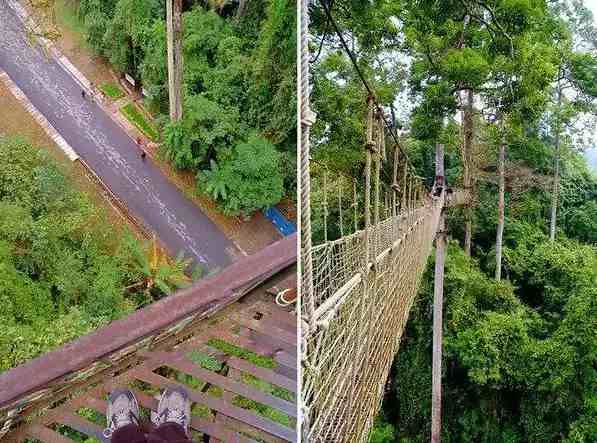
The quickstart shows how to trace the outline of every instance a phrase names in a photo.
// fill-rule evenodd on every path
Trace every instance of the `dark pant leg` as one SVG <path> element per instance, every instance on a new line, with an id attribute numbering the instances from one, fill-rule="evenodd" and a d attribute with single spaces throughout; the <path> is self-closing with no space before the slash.
<path id="1" fill-rule="evenodd" d="M 183 427 L 177 423 L 167 422 L 153 429 L 147 436 L 147 443 L 192 443 L 192 441 L 186 434 Z"/>
<path id="2" fill-rule="evenodd" d="M 135 424 L 129 424 L 118 429 L 114 432 L 111 439 L 111 443 L 146 443 L 147 441 L 145 432 L 141 428 L 141 427 Z"/>

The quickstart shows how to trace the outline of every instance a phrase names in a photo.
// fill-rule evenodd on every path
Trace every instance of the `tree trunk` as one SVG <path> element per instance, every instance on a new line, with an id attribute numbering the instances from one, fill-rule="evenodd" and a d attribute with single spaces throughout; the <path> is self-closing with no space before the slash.
<path id="1" fill-rule="evenodd" d="M 243 17 L 246 12 L 246 8 L 249 0 L 239 0 L 239 5 L 235 17 L 238 19 Z"/>
<path id="2" fill-rule="evenodd" d="M 559 116 L 561 109 L 562 93 L 560 84 L 558 80 L 557 93 L 557 107 L 556 124 L 554 158 L 554 170 L 552 194 L 551 207 L 550 232 L 550 241 L 554 241 L 557 221 L 557 210 L 559 198 L 560 162 L 560 116 Z"/>
<path id="3" fill-rule="evenodd" d="M 444 215 L 442 213 L 440 217 L 439 227 L 436 238 L 436 255 L 434 281 L 433 329 L 432 374 L 432 406 L 431 429 L 431 443 L 439 443 L 441 440 L 441 389 L 442 367 L 443 303 L 443 286 L 446 240 Z M 436 187 L 443 186 L 444 168 L 444 164 L 443 145 L 438 144 L 436 150 Z"/>
<path id="4" fill-rule="evenodd" d="M 498 211 L 498 222 L 496 238 L 496 260 L 495 279 L 500 282 L 501 278 L 502 248 L 505 217 L 505 168 L 506 146 L 506 142 L 503 134 L 500 145 L 498 166 L 499 176 L 499 188 Z"/>
<path id="5" fill-rule="evenodd" d="M 397 123 L 395 108 L 393 104 L 394 103 L 390 103 L 390 108 L 392 120 L 392 127 L 395 129 L 397 129 L 396 125 Z"/>
<path id="6" fill-rule="evenodd" d="M 465 101 L 463 111 L 463 141 L 461 154 L 463 166 L 463 186 L 472 198 L 472 152 L 473 130 L 473 94 L 472 90 L 465 90 Z M 473 214 L 472 201 L 469 199 L 464 209 L 465 227 L 464 249 L 466 256 L 471 256 L 472 230 L 472 222 Z"/>
<path id="7" fill-rule="evenodd" d="M 183 37 L 182 26 L 182 16 L 183 0 L 167 0 L 167 29 L 168 63 L 169 96 L 170 114 L 170 118 L 173 122 L 181 120 L 183 111 L 182 105 L 183 67 L 183 60 L 182 41 Z"/>

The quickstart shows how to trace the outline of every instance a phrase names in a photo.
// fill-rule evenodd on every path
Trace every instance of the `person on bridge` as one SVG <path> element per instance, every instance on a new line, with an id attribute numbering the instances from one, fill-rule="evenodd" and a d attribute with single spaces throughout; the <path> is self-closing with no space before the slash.
<path id="1" fill-rule="evenodd" d="M 110 392 L 106 416 L 107 420 L 107 428 L 103 431 L 104 437 L 115 443 L 193 443 L 189 436 L 189 426 L 191 419 L 191 402 L 187 391 L 183 387 L 176 386 L 165 388 L 160 398 L 156 414 L 152 413 L 150 428 L 142 426 L 139 419 L 139 405 L 132 391 L 125 389 L 120 389 Z"/>

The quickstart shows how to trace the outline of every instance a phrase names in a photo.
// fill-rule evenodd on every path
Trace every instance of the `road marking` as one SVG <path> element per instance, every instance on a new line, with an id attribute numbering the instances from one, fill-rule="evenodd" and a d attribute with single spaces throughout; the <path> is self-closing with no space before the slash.
<path id="1" fill-rule="evenodd" d="M 51 124 L 29 100 L 23 92 L 12 80 L 7 73 L 0 69 L 0 79 L 6 86 L 14 96 L 32 116 L 51 139 L 52 139 L 71 161 L 75 161 L 80 158 L 79 156 L 75 151 L 64 139 Z"/>

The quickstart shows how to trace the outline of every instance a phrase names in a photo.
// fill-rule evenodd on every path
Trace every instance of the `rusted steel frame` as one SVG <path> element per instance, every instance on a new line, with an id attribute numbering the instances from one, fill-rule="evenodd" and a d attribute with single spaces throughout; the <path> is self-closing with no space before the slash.
<path id="1" fill-rule="evenodd" d="M 73 416 L 76 421 L 74 428 L 91 436 L 97 436 L 97 427 L 76 415 L 76 411 L 82 406 L 90 407 L 95 410 L 103 414 L 105 410 L 105 401 L 94 398 L 109 391 L 109 388 L 117 379 L 121 385 L 125 380 L 131 380 L 135 378 L 132 371 L 127 371 L 115 379 L 111 378 L 102 384 L 87 391 L 81 396 L 75 397 L 56 408 L 50 411 L 40 418 L 42 424 L 48 426 L 54 423 L 59 423 L 71 425 Z M 139 351 L 137 355 L 143 357 L 150 357 L 150 360 L 155 360 L 155 356 L 159 355 L 170 356 L 173 358 L 164 358 L 156 363 L 146 362 L 141 366 L 151 368 L 162 365 L 176 367 L 175 361 L 185 356 L 188 351 L 201 344 L 196 342 L 199 337 L 195 336 L 190 340 L 184 341 L 177 351 L 172 351 L 162 354 L 158 351 L 148 351 L 150 352 Z M 198 421 L 192 424 L 193 428 L 205 432 L 214 437 L 224 438 L 224 441 L 249 441 L 241 437 L 228 435 L 228 431 L 221 428 L 216 424 L 205 423 Z M 260 310 L 267 312 L 273 308 L 264 305 L 264 303 L 256 303 L 246 307 L 243 311 L 245 315 L 251 317 L 251 314 Z M 13 441 L 20 441 L 27 432 L 30 427 L 28 425 L 20 429 L 20 432 L 14 433 L 8 436 Z M 267 370 L 263 370 L 263 373 L 257 375 L 266 375 L 266 380 L 276 376 L 274 372 Z M 233 361 L 228 362 L 226 361 L 235 357 L 221 357 L 222 359 L 233 366 L 236 366 Z M 261 321 L 276 314 L 274 313 L 267 313 L 260 321 Z M 141 392 L 137 393 L 140 403 L 143 403 L 143 396 Z M 49 436 L 59 436 L 48 428 Z M 253 430 L 263 436 L 267 435 L 256 429 Z M 274 307 L 273 311 L 283 312 Z M 282 441 L 274 437 L 271 437 L 276 441 Z M 233 323 L 227 325 L 230 327 L 234 325 Z M 249 385 L 246 389 L 252 389 Z M 154 399 L 149 399 L 149 401 L 154 401 Z M 284 408 L 288 410 L 288 405 Z M 251 426 L 246 423 L 245 426 Z M 221 322 L 226 320 L 220 319 Z M 93 430 L 90 434 L 89 430 Z M 152 354 L 154 359 L 151 359 Z M 212 328 L 209 329 L 213 332 Z"/>
<path id="2" fill-rule="evenodd" d="M 0 414 L 10 406 L 15 407 L 18 399 L 42 390 L 58 380 L 132 346 L 180 321 L 192 316 L 191 321 L 208 318 L 238 299 L 252 289 L 272 276 L 296 262 L 296 234 L 279 241 L 248 257 L 244 257 L 216 275 L 203 279 L 190 288 L 179 291 L 176 295 L 165 298 L 107 326 L 8 371 L 0 375 Z"/>
<path id="3" fill-rule="evenodd" d="M 44 439 L 47 443 L 60 441 L 70 442 L 70 440 L 58 440 L 61 436 L 51 429 L 52 424 L 64 424 L 91 437 L 95 437 L 103 441 L 104 439 L 101 435 L 101 428 L 82 417 L 78 415 L 78 410 L 83 407 L 91 409 L 105 416 L 107 401 L 100 399 L 115 387 L 121 387 L 135 379 L 131 374 L 125 373 L 115 379 L 111 379 L 106 383 L 88 391 L 82 396 L 75 397 L 41 417 L 40 423 L 34 423 L 23 427 L 17 438 L 10 439 L 10 441 L 19 441 L 27 435 L 31 435 L 31 428 L 46 428 L 45 434 L 51 439 Z M 234 431 L 198 417 L 192 417 L 191 428 L 215 437 L 224 438 L 226 442 L 235 443 L 249 443 L 248 439 L 238 436 Z M 158 403 L 156 399 L 142 392 L 135 389 L 134 393 L 141 406 L 155 411 Z"/>
<path id="4" fill-rule="evenodd" d="M 288 389 L 292 392 L 296 393 L 296 380 L 291 380 L 281 375 L 269 370 L 263 370 L 235 357 L 225 355 L 217 357 L 220 361 L 240 370 L 251 373 L 256 376 L 284 388 Z M 204 346 L 210 349 L 204 342 L 209 338 L 205 335 L 205 331 L 201 333 L 205 326 L 205 321 L 195 322 L 194 330 L 200 330 L 198 331 L 203 337 L 203 341 L 191 330 L 186 331 L 185 335 L 191 335 L 190 340 L 172 340 L 173 336 L 163 342 L 163 346 L 156 347 L 152 346 L 152 350 L 169 349 L 175 344 L 180 343 L 178 350 L 173 352 L 178 353 L 185 349 L 189 351 L 195 347 L 200 346 Z M 127 367 L 120 362 L 119 367 L 107 368 L 112 374 L 108 373 L 96 374 L 92 377 L 94 383 L 82 383 L 86 386 L 96 384 L 95 381 L 104 379 L 116 373 L 122 374 L 115 379 L 110 377 L 108 383 L 104 382 L 84 394 L 85 397 L 98 390 L 109 392 L 108 386 L 115 380 L 127 380 L 135 378 L 128 371 L 122 369 Z M 78 400 L 82 397 L 75 397 L 66 403 L 48 412 L 42 417 L 41 422 L 47 425 L 51 422 L 58 421 L 54 418 L 59 411 L 70 405 L 78 404 Z M 193 428 L 217 437 L 221 435 L 219 430 L 211 429 L 212 425 L 197 422 Z M 246 308 L 249 311 L 257 309 L 268 311 L 267 306 L 262 302 L 258 302 Z M 136 363 L 141 363 L 148 352 L 142 350 L 138 350 L 134 355 Z M 22 438 L 23 432 L 16 431 L 6 437 L 11 441 L 20 441 L 18 435 Z M 68 392 L 61 393 L 60 398 L 64 398 L 69 394 L 85 386 L 76 386 L 69 386 Z M 36 408 L 28 406 L 28 411 L 33 412 L 56 401 L 54 397 L 50 401 L 46 401 L 43 405 Z M 222 328 L 221 322 L 216 328 L 210 327 L 209 331 L 213 333 L 218 328 Z M 224 441 L 236 441 L 237 436 L 233 439 L 227 437 Z M 240 438 L 239 441 L 245 442 L 245 439 Z M 275 353 L 271 352 L 267 352 L 268 355 Z M 213 352 L 206 351 L 211 355 Z M 23 418 L 21 414 L 18 418 Z M 140 402 L 142 398 L 138 397 Z M 218 352 L 212 349 L 216 353 Z"/>
<path id="5" fill-rule="evenodd" d="M 296 372 L 296 354 L 292 355 L 284 349 L 273 342 L 273 340 L 259 340 L 263 335 L 257 335 L 250 332 L 238 335 L 229 330 L 225 329 L 218 325 L 210 329 L 209 333 L 201 336 L 206 342 L 213 336 L 239 347 L 249 350 L 258 354 L 268 356 L 274 359 L 278 364 Z"/>
<path id="6" fill-rule="evenodd" d="M 47 442 L 56 443 L 72 443 L 72 440 L 71 440 L 52 430 L 51 429 L 41 425 L 32 425 L 29 430 L 27 436 Z"/>
<path id="7" fill-rule="evenodd" d="M 294 325 L 290 326 L 283 322 L 277 321 L 269 316 L 263 316 L 257 320 L 254 313 L 245 311 L 241 313 L 233 313 L 232 316 L 239 324 L 243 324 L 244 318 L 248 322 L 254 322 L 258 320 L 259 324 L 255 326 L 256 330 L 262 330 L 267 331 L 268 334 L 278 338 L 280 338 L 296 347 L 297 344 L 296 339 L 297 334 L 296 327 L 296 322 Z M 277 330 L 286 338 L 284 340 L 281 334 L 279 337 Z"/>
<path id="8" fill-rule="evenodd" d="M 210 436 L 219 438 L 231 443 L 250 443 L 251 441 L 239 435 L 232 429 L 226 429 L 214 422 L 197 416 L 192 416 L 190 424 L 191 428 Z M 129 382 L 138 380 L 132 370 L 116 378 L 108 381 L 94 390 L 92 394 L 97 397 L 103 397 L 113 390 L 127 385 Z M 136 388 L 131 389 L 138 401 L 141 407 L 155 411 L 157 410 L 158 401 L 159 400 Z M 103 413 L 106 409 L 107 402 L 101 400 L 104 407 L 96 411 Z M 88 406 L 94 406 L 91 402 Z"/>
<path id="9" fill-rule="evenodd" d="M 139 357 L 135 354 L 125 361 L 121 361 L 112 366 L 93 374 L 87 379 L 74 382 L 64 382 L 62 388 L 57 390 L 55 386 L 50 386 L 46 389 L 54 389 L 51 396 L 45 396 L 38 400 L 27 402 L 20 404 L 16 402 L 19 407 L 22 407 L 16 417 L 13 417 L 13 426 L 19 423 L 26 417 L 52 405 L 57 401 L 65 398 L 86 387 L 98 384 L 107 377 L 110 377 L 127 369 L 132 366 L 139 363 Z M 0 424 L 7 421 L 7 417 L 3 415 L 0 419 Z M 12 434 L 8 434 L 9 441 L 11 442 Z M 0 440 L 5 439 L 0 433 Z M 1 414 L 5 414 L 4 410 Z M 56 384 L 60 387 L 59 383 Z"/>
<path id="10" fill-rule="evenodd" d="M 297 335 L 295 331 L 291 332 L 279 327 L 278 325 L 273 322 L 269 322 L 266 326 L 263 321 L 255 319 L 243 312 L 241 313 L 232 313 L 231 319 L 239 325 L 252 330 L 269 336 L 276 341 L 282 342 L 286 345 L 290 345 L 289 348 L 296 349 L 297 343 Z"/>
<path id="11" fill-rule="evenodd" d="M 290 304 L 296 303 L 297 297 L 297 280 L 296 273 L 292 273 L 286 278 L 282 281 L 269 288 L 266 292 L 275 296 L 276 304 L 280 304 L 279 299 L 280 299 L 285 303 L 289 305 Z"/>
<path id="12" fill-rule="evenodd" d="M 285 327 L 292 327 L 294 331 L 298 334 L 296 318 L 297 318 L 296 314 L 291 314 L 290 312 L 282 310 L 285 308 L 279 308 L 283 311 L 278 310 L 278 306 L 272 305 L 268 306 L 264 301 L 258 301 L 251 306 L 250 309 L 261 312 L 268 312 L 272 311 L 272 308 L 276 307 L 276 321 L 280 323 L 285 325 Z"/>
<path id="13" fill-rule="evenodd" d="M 285 278 L 281 281 L 275 284 L 269 288 L 266 292 L 270 293 L 270 294 L 274 295 L 284 290 L 293 289 L 297 289 L 297 278 L 296 273 L 292 273 Z"/>

